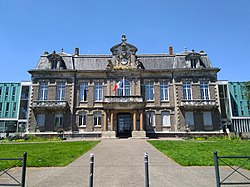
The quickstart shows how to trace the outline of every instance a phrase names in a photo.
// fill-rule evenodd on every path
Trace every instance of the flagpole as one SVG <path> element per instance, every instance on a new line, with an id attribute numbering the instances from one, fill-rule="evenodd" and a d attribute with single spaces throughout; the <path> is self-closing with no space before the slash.
<path id="1" fill-rule="evenodd" d="M 123 84 L 123 96 L 125 96 L 125 83 L 124 79 L 125 80 L 123 75 L 123 81 L 122 79 L 123 83 L 122 86 Z"/>

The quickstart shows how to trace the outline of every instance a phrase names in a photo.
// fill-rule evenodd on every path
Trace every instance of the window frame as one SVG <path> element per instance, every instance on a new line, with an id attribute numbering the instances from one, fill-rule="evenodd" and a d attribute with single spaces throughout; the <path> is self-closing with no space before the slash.
<path id="1" fill-rule="evenodd" d="M 37 125 L 39 127 L 45 127 L 46 118 L 46 114 L 44 113 L 38 113 L 36 117 Z M 42 125 L 40 124 L 41 120 L 43 124 Z"/>
<path id="2" fill-rule="evenodd" d="M 78 117 L 78 121 L 79 127 L 86 127 L 87 117 L 87 113 L 85 112 L 80 112 Z"/>
<path id="3" fill-rule="evenodd" d="M 130 81 L 125 79 L 120 80 L 122 81 L 122 87 L 117 89 L 117 93 L 116 91 L 117 96 L 130 96 L 131 94 L 131 88 Z"/>
<path id="4" fill-rule="evenodd" d="M 212 113 L 209 111 L 205 111 L 207 112 L 203 112 L 203 122 L 204 126 L 208 127 L 212 127 L 213 125 Z M 207 117 L 209 118 L 206 118 Z"/>
<path id="5" fill-rule="evenodd" d="M 161 113 L 162 127 L 171 127 L 171 116 L 170 111 L 162 111 Z M 164 121 L 164 116 L 166 116 L 166 118 Z M 163 122 L 166 120 L 166 123 Z M 165 114 L 167 115 L 164 115 Z"/>
<path id="6" fill-rule="evenodd" d="M 80 96 L 79 94 L 80 100 L 81 102 L 88 101 L 88 83 L 86 82 L 81 82 L 80 85 L 80 94 L 79 92 Z"/>
<path id="7" fill-rule="evenodd" d="M 195 125 L 194 116 L 194 112 L 190 111 L 186 111 L 185 114 L 185 125 L 189 127 L 194 127 Z M 190 116 L 190 120 L 189 118 L 188 120 L 187 122 L 187 117 L 188 119 Z M 190 122 L 191 120 L 191 124 Z"/>
<path id="8" fill-rule="evenodd" d="M 59 112 L 55 114 L 55 116 L 54 127 L 58 127 L 59 128 L 63 127 L 63 116 L 64 118 L 63 113 Z M 59 124 L 59 126 L 57 123 L 57 119 L 59 119 L 59 122 L 58 120 Z"/>
<path id="9" fill-rule="evenodd" d="M 146 81 L 145 84 L 145 100 L 148 101 L 154 101 L 154 82 L 150 81 Z"/>
<path id="10" fill-rule="evenodd" d="M 200 95 L 202 100 L 209 100 L 210 98 L 209 85 L 208 81 L 200 81 Z"/>
<path id="11" fill-rule="evenodd" d="M 103 100 L 103 85 L 102 84 L 104 83 L 100 82 L 94 82 L 94 100 L 95 102 L 99 102 Z"/>
<path id="12" fill-rule="evenodd" d="M 169 101 L 169 89 L 168 82 L 166 81 L 161 81 L 160 84 L 160 97 L 161 101 Z"/>
<path id="13" fill-rule="evenodd" d="M 155 119 L 155 111 L 147 111 L 146 114 L 146 126 L 151 127 L 149 126 L 154 127 L 156 126 Z"/>
<path id="14" fill-rule="evenodd" d="M 64 82 L 57 82 L 56 91 L 56 100 L 60 101 L 64 101 L 65 99 L 66 87 L 66 83 Z"/>
<path id="15" fill-rule="evenodd" d="M 187 81 L 183 82 L 183 100 L 192 100 L 192 86 L 190 81 Z"/>
<path id="16" fill-rule="evenodd" d="M 45 101 L 48 100 L 48 82 L 40 82 L 39 85 L 39 95 L 38 99 L 41 101 Z"/>
<path id="17" fill-rule="evenodd" d="M 93 123 L 94 127 L 100 127 L 101 125 L 102 116 L 102 112 L 94 112 L 93 121 L 94 119 Z"/>

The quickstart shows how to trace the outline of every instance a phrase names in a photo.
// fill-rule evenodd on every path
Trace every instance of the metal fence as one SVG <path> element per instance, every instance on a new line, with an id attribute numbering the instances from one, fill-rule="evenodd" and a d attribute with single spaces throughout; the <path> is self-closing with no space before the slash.
<path id="1" fill-rule="evenodd" d="M 25 187 L 26 171 L 27 154 L 27 152 L 24 152 L 23 155 L 23 157 L 19 158 L 0 158 L 0 161 L 16 161 L 16 163 L 7 168 L 2 171 L 0 171 L 0 180 L 3 175 L 6 176 L 6 175 L 10 178 L 13 183 L 9 184 L 4 184 L 0 183 L 0 186 L 18 186 Z M 10 173 L 11 168 L 18 166 L 18 165 L 21 161 L 22 163 L 22 170 L 21 179 L 19 180 Z"/>
<path id="2" fill-rule="evenodd" d="M 216 181 L 216 185 L 217 187 L 221 187 L 221 185 L 246 185 L 250 184 L 250 177 L 247 176 L 238 170 L 241 168 L 249 161 L 250 161 L 250 156 L 218 156 L 217 151 L 214 151 L 214 161 L 215 167 Z M 220 174 L 219 165 L 219 161 L 220 161 L 233 170 L 232 171 L 232 172 L 223 179 L 221 179 Z M 243 159 L 244 161 L 241 165 L 236 168 L 232 167 L 229 163 L 225 161 L 227 159 Z M 228 180 L 234 173 L 237 173 L 243 177 L 247 182 L 242 181 L 234 182 L 228 182 Z"/>

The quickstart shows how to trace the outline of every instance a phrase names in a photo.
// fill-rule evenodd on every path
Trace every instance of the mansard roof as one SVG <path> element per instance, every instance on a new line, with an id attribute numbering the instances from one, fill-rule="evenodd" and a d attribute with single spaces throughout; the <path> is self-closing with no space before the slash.
<path id="1" fill-rule="evenodd" d="M 50 70 L 53 62 L 54 61 L 50 59 L 58 59 L 56 58 L 51 58 L 51 55 L 57 55 L 58 58 L 61 64 L 64 64 L 62 69 L 69 70 L 83 71 L 96 70 L 108 70 L 111 66 L 115 71 L 114 64 L 120 67 L 122 66 L 121 61 L 124 58 L 128 58 L 131 69 L 139 69 L 138 64 L 140 64 L 143 70 L 169 70 L 173 69 L 194 68 L 213 68 L 211 63 L 206 53 L 202 51 L 198 53 L 193 50 L 189 51 L 186 50 L 180 53 L 172 54 L 172 50 L 170 54 L 136 54 L 137 48 L 130 44 L 126 43 L 126 37 L 127 36 L 123 35 L 121 43 L 114 46 L 110 49 L 113 54 L 107 55 L 94 55 L 68 54 L 64 52 L 60 52 L 58 53 L 54 52 L 50 54 L 46 52 L 44 55 L 42 55 L 35 69 L 36 70 Z"/>
<path id="2" fill-rule="evenodd" d="M 188 55 L 178 54 L 174 55 L 176 56 L 171 56 L 167 54 L 138 54 L 137 56 L 144 66 L 145 70 L 156 69 L 165 69 L 184 68 L 188 68 L 187 63 L 186 56 Z M 66 67 L 66 69 L 71 70 L 105 70 L 107 66 L 108 62 L 112 57 L 112 55 L 78 55 L 80 56 L 76 57 L 73 55 L 69 56 L 63 55 L 61 55 L 65 63 Z M 42 55 L 36 67 L 37 70 L 48 69 L 46 70 L 50 69 L 50 66 L 49 61 L 47 57 L 49 55 Z M 205 66 L 205 68 L 212 68 L 212 65 L 207 55 L 206 54 L 202 54 L 200 58 L 203 62 Z"/>

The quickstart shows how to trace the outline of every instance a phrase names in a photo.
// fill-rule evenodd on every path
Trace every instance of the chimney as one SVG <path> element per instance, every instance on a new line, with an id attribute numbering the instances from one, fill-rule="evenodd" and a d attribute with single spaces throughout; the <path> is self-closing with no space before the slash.
<path id="1" fill-rule="evenodd" d="M 75 56 L 79 56 L 79 48 L 75 48 Z"/>
<path id="2" fill-rule="evenodd" d="M 171 46 L 169 46 L 169 55 L 173 55 L 173 47 Z"/>

